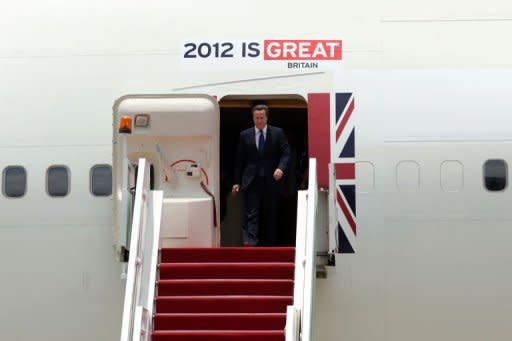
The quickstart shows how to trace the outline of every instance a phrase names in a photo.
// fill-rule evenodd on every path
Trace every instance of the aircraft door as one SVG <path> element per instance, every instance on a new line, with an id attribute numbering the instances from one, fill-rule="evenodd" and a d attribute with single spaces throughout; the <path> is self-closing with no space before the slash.
<path id="1" fill-rule="evenodd" d="M 114 173 L 114 201 L 116 221 L 114 227 L 114 241 L 119 254 L 128 244 L 129 215 L 130 200 L 126 193 L 135 179 L 134 169 L 139 158 L 146 158 L 153 167 L 152 177 L 154 189 L 164 191 L 164 200 L 162 214 L 161 247 L 184 246 L 214 246 L 219 244 L 218 216 L 219 170 L 219 109 L 216 99 L 206 95 L 131 95 L 120 98 L 114 105 L 113 159 Z M 123 130 L 118 129 L 124 120 L 131 121 L 131 126 Z"/>

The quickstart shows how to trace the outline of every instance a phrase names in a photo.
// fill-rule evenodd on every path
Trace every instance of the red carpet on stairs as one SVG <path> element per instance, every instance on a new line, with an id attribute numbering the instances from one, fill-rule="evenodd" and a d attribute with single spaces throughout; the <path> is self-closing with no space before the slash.
<path id="1" fill-rule="evenodd" d="M 157 296 L 155 300 L 154 330 L 151 337 L 155 341 L 201 341 L 205 340 L 216 341 L 285 341 L 284 331 L 286 320 L 286 307 L 293 303 L 294 248 L 286 247 L 224 247 L 222 248 L 180 248 L 162 249 L 161 254 L 160 275 L 157 287 Z"/>

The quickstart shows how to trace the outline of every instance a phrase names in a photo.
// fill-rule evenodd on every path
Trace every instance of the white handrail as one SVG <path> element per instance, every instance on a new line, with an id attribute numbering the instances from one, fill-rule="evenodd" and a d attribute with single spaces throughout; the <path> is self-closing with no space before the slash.
<path id="1" fill-rule="evenodd" d="M 142 340 L 147 341 L 151 339 L 153 304 L 157 266 L 163 196 L 163 191 L 150 191 L 150 176 L 149 165 L 145 159 L 139 159 L 139 163 L 132 223 L 127 277 L 121 335 L 121 341 L 127 341 Z"/>
<path id="2" fill-rule="evenodd" d="M 312 324 L 316 277 L 316 241 L 317 219 L 318 189 L 316 169 L 316 159 L 309 159 L 309 183 L 307 191 L 299 191 L 298 197 L 295 266 L 294 293 L 294 301 L 293 306 L 288 307 L 285 333 L 286 335 L 286 341 L 310 341 L 312 337 Z"/>
<path id="3" fill-rule="evenodd" d="M 116 250 L 119 261 L 124 262 L 124 250 L 128 250 L 130 241 L 129 238 L 131 224 L 132 208 L 132 195 L 130 191 L 130 174 L 133 168 L 127 156 L 127 138 L 125 134 L 119 134 L 118 143 L 119 152 L 114 155 L 114 167 L 115 171 L 114 176 L 115 184 L 115 189 L 114 198 L 116 207 L 115 214 L 116 234 L 114 237 L 117 248 Z"/>
<path id="4" fill-rule="evenodd" d="M 329 163 L 328 167 L 329 179 L 328 207 L 329 230 L 328 228 L 329 243 L 329 247 L 328 252 L 333 253 L 337 252 L 338 248 L 337 243 L 338 239 L 337 230 L 337 217 L 336 200 L 337 193 L 335 173 L 335 168 L 333 163 Z"/>

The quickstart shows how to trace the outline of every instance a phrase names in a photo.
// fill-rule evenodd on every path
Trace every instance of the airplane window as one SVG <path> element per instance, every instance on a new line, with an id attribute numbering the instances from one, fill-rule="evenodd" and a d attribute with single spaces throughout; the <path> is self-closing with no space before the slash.
<path id="1" fill-rule="evenodd" d="M 505 189 L 507 185 L 507 177 L 508 169 L 507 164 L 504 160 L 496 159 L 491 160 L 487 160 L 484 165 L 484 179 L 485 187 L 490 191 L 501 191 Z"/>
<path id="2" fill-rule="evenodd" d="M 57 197 L 61 197 L 66 196 L 69 192 L 70 187 L 69 184 L 69 169 L 64 166 L 50 166 L 47 171 L 47 193 L 51 196 Z"/>
<path id="3" fill-rule="evenodd" d="M 90 175 L 90 187 L 91 193 L 96 196 L 108 196 L 112 194 L 112 167 L 109 165 L 96 165 L 91 168 Z"/>
<path id="4" fill-rule="evenodd" d="M 367 193 L 373 190 L 375 185 L 374 165 L 370 162 L 362 161 L 358 161 L 360 162 L 356 162 L 356 171 L 357 187 L 357 191 L 361 193 Z"/>
<path id="5" fill-rule="evenodd" d="M 410 192 L 418 191 L 420 186 L 420 167 L 418 163 L 414 161 L 401 161 L 397 164 L 396 171 L 396 177 L 397 187 L 399 191 Z"/>
<path id="6" fill-rule="evenodd" d="M 26 192 L 27 179 L 26 170 L 21 166 L 9 166 L 4 169 L 3 176 L 3 191 L 5 196 L 12 198 L 16 198 L 23 197 Z"/>
<path id="7" fill-rule="evenodd" d="M 440 172 L 440 179 L 441 187 L 444 191 L 449 192 L 456 192 L 462 190 L 464 183 L 464 169 L 463 165 L 460 161 L 452 160 L 448 160 L 441 163 Z"/>

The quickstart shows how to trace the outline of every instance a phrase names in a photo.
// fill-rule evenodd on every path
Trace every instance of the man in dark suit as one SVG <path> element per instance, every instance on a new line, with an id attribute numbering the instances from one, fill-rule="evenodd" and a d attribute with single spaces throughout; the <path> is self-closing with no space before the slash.
<path id="1" fill-rule="evenodd" d="M 251 109 L 254 126 L 241 132 L 236 159 L 234 177 L 234 184 L 231 191 L 235 196 L 241 189 L 245 194 L 245 223 L 243 229 L 243 239 L 244 245 L 276 245 L 278 236 L 277 225 L 278 204 L 280 181 L 288 167 L 290 151 L 285 135 L 282 129 L 267 124 L 269 110 L 266 105 L 256 105 Z M 262 242 L 259 241 L 259 232 L 261 232 Z M 261 224 L 262 230 L 258 229 Z"/>

